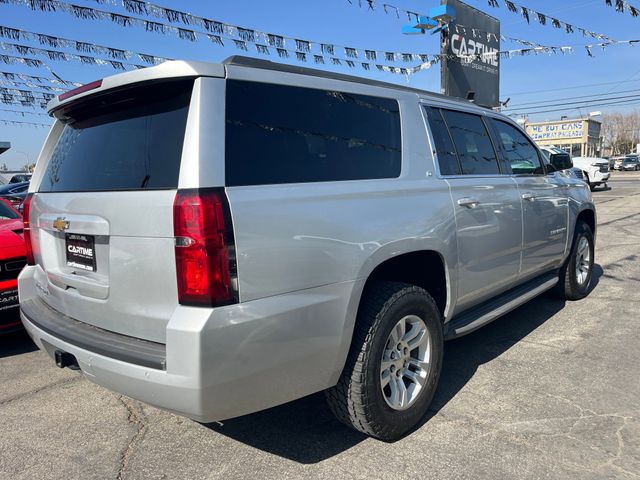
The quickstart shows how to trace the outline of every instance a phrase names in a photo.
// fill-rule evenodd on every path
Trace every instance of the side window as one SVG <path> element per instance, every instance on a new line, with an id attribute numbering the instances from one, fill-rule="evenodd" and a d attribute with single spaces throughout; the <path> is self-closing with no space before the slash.
<path id="1" fill-rule="evenodd" d="M 499 149 L 507 162 L 509 163 L 514 174 L 542 174 L 544 173 L 537 150 L 525 135 L 513 126 L 505 122 L 495 119 L 491 119 L 497 139 Z"/>
<path id="2" fill-rule="evenodd" d="M 454 145 L 445 122 L 439 109 L 431 107 L 425 107 L 432 135 L 438 163 L 441 175 L 458 175 L 462 173 Z"/>
<path id="3" fill-rule="evenodd" d="M 481 117 L 477 115 L 447 110 L 441 110 L 447 124 L 457 151 L 461 168 L 462 174 L 479 175 L 500 174 L 497 158 L 490 138 Z"/>
<path id="4" fill-rule="evenodd" d="M 225 153 L 226 185 L 233 186 L 394 178 L 401 174 L 401 131 L 399 105 L 397 100 L 350 93 L 246 81 L 228 80 L 226 90 L 226 142 Z"/>

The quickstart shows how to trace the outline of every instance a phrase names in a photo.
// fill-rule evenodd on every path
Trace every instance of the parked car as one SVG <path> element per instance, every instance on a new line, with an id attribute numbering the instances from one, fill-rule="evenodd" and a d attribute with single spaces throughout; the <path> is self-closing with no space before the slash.
<path id="1" fill-rule="evenodd" d="M 636 171 L 640 169 L 640 160 L 638 155 L 627 155 L 623 161 L 620 167 L 620 171 Z"/>
<path id="2" fill-rule="evenodd" d="M 22 322 L 37 345 L 53 357 L 58 366 L 80 369 L 90 380 L 137 399 L 200 421 L 222 420 L 267 408 L 323 390 L 335 415 L 346 424 L 376 438 L 392 441 L 411 431 L 427 412 L 439 380 L 445 340 L 468 334 L 551 288 L 563 299 L 576 300 L 588 294 L 593 273 L 596 211 L 586 184 L 559 172 L 572 167 L 570 158 L 545 159 L 520 126 L 504 115 L 466 102 L 404 86 L 235 56 L 222 65 L 177 61 L 100 80 L 52 100 L 48 108 L 56 120 L 39 160 L 24 207 L 28 265 L 19 277 Z"/>
<path id="3" fill-rule="evenodd" d="M 25 174 L 16 174 L 11 177 L 9 181 L 9 183 L 16 183 L 29 182 L 31 178 L 32 174 L 28 173 L 23 173 Z"/>
<path id="4" fill-rule="evenodd" d="M 22 215 L 4 200 L 0 198 L 0 335 L 22 328 L 19 315 L 17 281 L 18 275 L 26 263 L 26 257 L 25 244 L 23 236 L 23 226 Z"/>
<path id="5" fill-rule="evenodd" d="M 13 183 L 8 183 L 0 186 L 0 197 L 8 196 L 20 193 L 27 192 L 29 185 L 29 181 L 25 182 Z"/>
<path id="6" fill-rule="evenodd" d="M 620 167 L 625 157 L 623 154 L 623 156 L 619 156 L 613 157 L 610 160 L 610 170 L 620 170 Z"/>
<path id="7" fill-rule="evenodd" d="M 573 157 L 572 162 L 573 160 L 574 167 L 580 168 L 584 173 L 585 179 L 590 186 L 592 190 L 601 185 L 605 186 L 610 177 L 609 162 L 605 159 L 594 157 Z"/>

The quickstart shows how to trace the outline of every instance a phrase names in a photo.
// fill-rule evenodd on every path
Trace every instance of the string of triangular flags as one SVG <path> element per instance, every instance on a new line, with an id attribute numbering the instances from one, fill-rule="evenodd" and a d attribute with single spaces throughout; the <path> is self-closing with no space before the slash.
<path id="1" fill-rule="evenodd" d="M 64 12 L 82 20 L 107 20 L 123 27 L 139 27 L 150 33 L 173 34 L 183 40 L 194 42 L 204 38 L 220 46 L 226 45 L 225 41 L 243 51 L 248 51 L 249 44 L 253 46 L 258 54 L 270 55 L 276 54 L 281 58 L 292 58 L 301 62 L 312 62 L 319 64 L 345 65 L 352 68 L 357 66 L 369 70 L 375 67 L 381 71 L 406 74 L 407 68 L 385 64 L 392 62 L 414 63 L 428 61 L 428 55 L 353 47 L 291 37 L 284 35 L 263 32 L 193 15 L 180 11 L 157 6 L 150 3 L 131 0 L 122 0 L 121 3 L 127 11 L 147 14 L 166 19 L 171 22 L 181 21 L 191 28 L 182 28 L 174 25 L 87 7 L 82 7 L 59 0 L 2 0 L 2 2 L 26 6 L 35 10 Z M 116 2 L 105 0 L 92 0 L 102 4 Z"/>
<path id="2" fill-rule="evenodd" d="M 43 128 L 50 128 L 51 124 L 42 123 L 34 122 L 27 122 L 23 121 L 13 120 L 0 119 L 0 124 L 18 126 L 25 126 Z"/>
<path id="3" fill-rule="evenodd" d="M 55 95 L 47 92 L 34 91 L 29 89 L 12 88 L 2 87 L 0 85 L 0 102 L 7 104 L 27 106 L 37 106 L 45 109 L 47 104 Z"/>
<path id="4" fill-rule="evenodd" d="M 623 0 L 615 0 L 615 10 L 620 13 L 624 13 L 627 11 L 634 17 L 638 17 L 640 14 L 640 8 L 636 7 L 632 5 L 628 2 Z M 610 7 L 614 6 L 612 0 L 605 0 L 605 4 Z"/>
<path id="5" fill-rule="evenodd" d="M 80 53 L 91 53 L 108 57 L 112 61 L 127 61 L 134 57 L 136 57 L 144 63 L 151 65 L 156 65 L 170 59 L 168 58 L 109 47 L 94 44 L 55 36 L 38 33 L 0 25 L 0 37 L 8 38 L 14 40 L 20 40 L 37 42 L 41 45 L 57 48 L 70 48 L 75 50 Z M 30 53 L 25 49 L 24 55 Z M 57 52 L 53 57 L 58 57 Z M 50 58 L 54 60 L 59 58 Z"/>
<path id="6" fill-rule="evenodd" d="M 586 37 L 591 37 L 600 40 L 605 40 L 609 42 L 615 42 L 615 40 L 606 35 L 594 32 L 582 27 L 577 26 L 561 20 L 549 15 L 521 5 L 509 0 L 501 0 L 509 12 L 521 15 L 529 24 L 533 18 L 542 26 L 549 24 L 558 29 L 564 29 L 566 33 L 574 33 L 576 30 Z M 499 0 L 487 0 L 488 5 L 492 7 L 499 8 L 500 4 Z"/>
<path id="7" fill-rule="evenodd" d="M 69 90 L 64 88 L 51 86 L 50 85 L 40 84 L 32 82 L 26 82 L 15 80 L 8 80 L 4 78 L 0 78 L 0 85 L 24 86 L 33 89 L 42 89 L 48 92 L 59 92 L 59 93 Z"/>
<path id="8" fill-rule="evenodd" d="M 564 28 L 567 33 L 575 33 L 576 30 L 581 33 L 586 37 L 591 37 L 600 40 L 612 40 L 604 34 L 598 33 L 582 27 L 567 23 L 552 16 L 517 4 L 508 0 L 503 0 L 508 10 L 515 13 L 520 12 L 527 22 L 533 17 L 542 25 L 550 24 L 557 28 Z M 398 18 L 406 17 L 409 21 L 413 21 L 417 19 L 421 16 L 429 16 L 400 8 L 388 3 L 381 3 L 374 0 L 346 0 L 349 4 L 358 6 L 374 12 L 377 8 L 381 7 L 385 14 L 395 13 Z M 489 5 L 493 7 L 500 7 L 498 0 L 487 0 Z M 508 36 L 506 39 L 521 43 L 523 42 Z M 604 0 L 609 3 L 612 0 Z M 629 2 L 624 2 L 627 6 Z"/>
<path id="9" fill-rule="evenodd" d="M 36 116 L 40 116 L 49 117 L 49 115 L 45 113 L 41 112 L 22 110 L 0 108 L 0 112 L 6 112 L 15 114 L 19 115 L 23 117 L 30 115 Z"/>
<path id="10" fill-rule="evenodd" d="M 24 82 L 35 82 L 40 85 L 49 85 L 47 84 L 70 86 L 80 86 L 81 84 L 64 80 L 60 80 L 56 78 L 51 78 L 34 75 L 30 75 L 22 73 L 0 71 L 0 80 L 4 80 L 2 79 L 13 81 L 18 79 Z"/>

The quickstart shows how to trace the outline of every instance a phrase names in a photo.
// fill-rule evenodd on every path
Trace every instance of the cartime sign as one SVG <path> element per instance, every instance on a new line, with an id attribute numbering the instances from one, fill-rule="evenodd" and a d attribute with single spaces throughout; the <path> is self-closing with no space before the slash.
<path id="1" fill-rule="evenodd" d="M 500 49 L 500 21 L 458 0 L 443 0 L 443 4 L 450 5 L 456 9 L 456 17 L 448 23 L 448 28 L 442 31 L 441 37 L 443 57 L 441 75 L 441 83 L 443 94 L 463 98 L 473 98 L 476 104 L 488 107 L 499 107 L 499 98 L 500 60 L 497 54 Z"/>

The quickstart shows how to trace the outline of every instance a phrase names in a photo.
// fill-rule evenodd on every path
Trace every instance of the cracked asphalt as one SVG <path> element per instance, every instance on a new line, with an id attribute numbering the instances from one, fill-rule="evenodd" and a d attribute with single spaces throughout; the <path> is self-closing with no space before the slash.
<path id="1" fill-rule="evenodd" d="M 96 386 L 72 371 L 59 369 L 21 333 L 0 338 L 0 479 L 127 479 L 366 478 L 477 479 L 488 478 L 551 479 L 640 479 L 640 261 L 640 174 L 615 172 L 609 189 L 594 192 L 599 218 L 594 289 L 585 301 L 563 303 L 546 294 L 488 326 L 464 338 L 447 343 L 441 384 L 427 419 L 417 431 L 395 444 L 385 444 L 351 431 L 334 420 L 319 394 L 269 410 L 217 424 L 203 425 L 148 406 Z"/>

